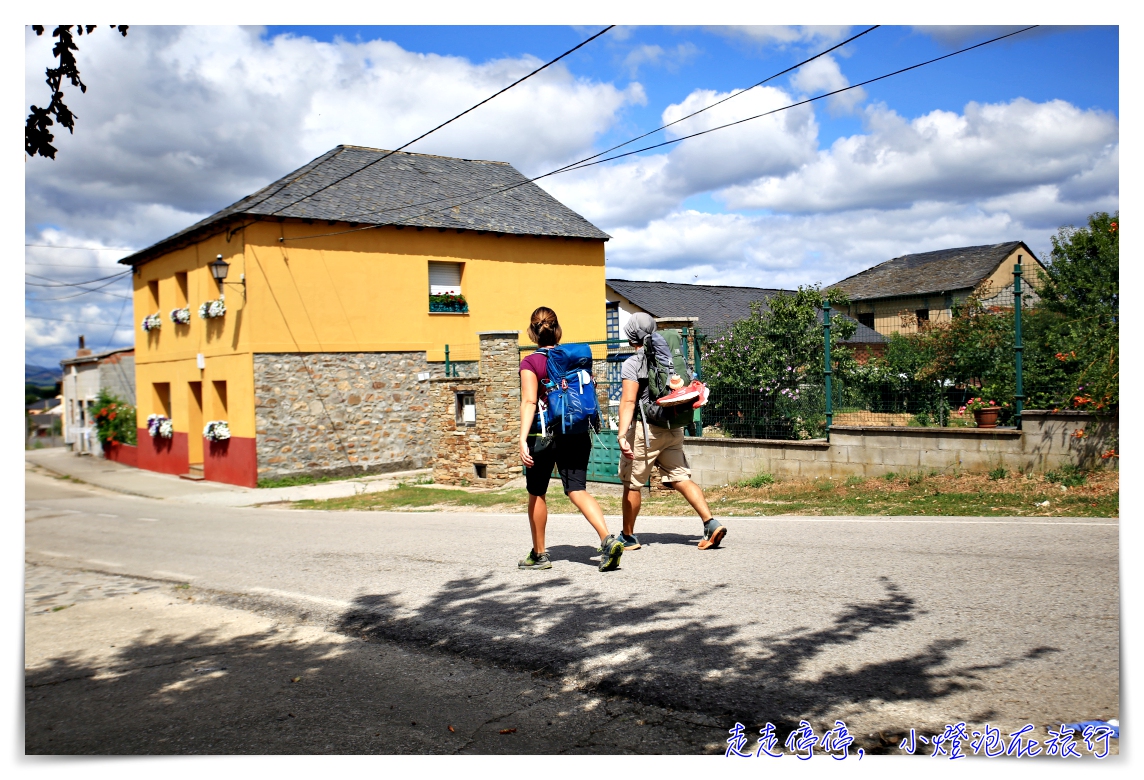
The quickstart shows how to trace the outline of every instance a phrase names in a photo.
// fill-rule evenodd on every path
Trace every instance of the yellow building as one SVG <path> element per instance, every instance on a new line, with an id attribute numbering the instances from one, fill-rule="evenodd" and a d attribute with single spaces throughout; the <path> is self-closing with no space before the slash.
<path id="1" fill-rule="evenodd" d="M 123 261 L 134 269 L 139 467 L 246 485 L 287 474 L 372 472 L 423 467 L 430 459 L 426 379 L 443 371 L 446 344 L 462 371 L 478 356 L 478 332 L 526 329 L 531 311 L 542 304 L 556 309 L 568 340 L 597 340 L 605 337 L 599 302 L 604 298 L 604 242 L 610 237 L 531 183 L 509 164 L 340 146 L 247 198 Z M 225 420 L 231 437 L 217 441 L 204 435 L 204 425 Z"/>
<path id="2" fill-rule="evenodd" d="M 914 332 L 930 323 L 949 321 L 955 307 L 963 304 L 972 294 L 986 306 L 1012 307 L 1013 303 L 1013 268 L 1020 262 L 1023 270 L 1023 293 L 1027 302 L 1036 302 L 1035 288 L 1044 269 L 1032 251 L 1020 240 L 991 245 L 956 248 L 903 256 L 882 263 L 831 285 L 829 289 L 840 289 L 847 293 L 850 303 L 846 314 L 882 335 Z"/>

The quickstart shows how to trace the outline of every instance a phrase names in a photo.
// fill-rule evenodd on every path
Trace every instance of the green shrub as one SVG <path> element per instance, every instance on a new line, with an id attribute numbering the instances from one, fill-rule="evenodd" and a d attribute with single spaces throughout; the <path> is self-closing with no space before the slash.
<path id="1" fill-rule="evenodd" d="M 760 488 L 769 485 L 774 484 L 775 479 L 772 474 L 765 472 L 761 472 L 736 484 L 740 487 Z"/>
<path id="2" fill-rule="evenodd" d="M 853 475 L 848 477 L 844 483 L 846 487 L 854 487 L 863 484 L 866 478 L 855 475 Z"/>
<path id="3" fill-rule="evenodd" d="M 96 424 L 98 438 L 104 448 L 115 443 L 132 445 L 136 445 L 136 411 L 134 406 L 101 388 L 92 411 Z"/>
<path id="4" fill-rule="evenodd" d="M 989 479 L 995 481 L 1007 478 L 1007 470 L 1003 467 L 1000 466 L 990 471 L 988 475 Z"/>
<path id="5" fill-rule="evenodd" d="M 897 474 L 893 472 L 890 472 L 884 475 L 883 474 L 883 479 L 889 482 L 894 480 L 897 476 Z"/>
<path id="6" fill-rule="evenodd" d="M 1058 483 L 1066 487 L 1078 487 L 1084 485 L 1086 481 L 1086 476 L 1082 470 L 1072 465 L 1067 465 L 1058 470 L 1049 471 L 1045 473 L 1045 479 L 1050 482 L 1054 483 Z"/>

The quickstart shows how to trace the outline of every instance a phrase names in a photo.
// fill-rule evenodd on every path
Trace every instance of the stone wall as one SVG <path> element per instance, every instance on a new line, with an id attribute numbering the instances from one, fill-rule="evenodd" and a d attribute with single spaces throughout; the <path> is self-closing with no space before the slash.
<path id="1" fill-rule="evenodd" d="M 255 399 L 258 477 L 262 479 L 296 475 L 337 475 L 384 472 L 427 467 L 432 454 L 428 429 L 428 383 L 417 376 L 430 371 L 423 352 L 378 353 L 254 354 Z"/>
<path id="2" fill-rule="evenodd" d="M 519 385 L 518 331 L 479 332 L 480 346 L 479 376 L 473 377 L 443 377 L 430 380 L 431 410 L 430 428 L 432 438 L 434 482 L 439 484 L 498 486 L 522 475 L 518 453 L 520 391 Z M 460 392 L 473 392 L 475 401 L 475 420 L 472 425 L 458 424 L 456 395 Z"/>
<path id="3" fill-rule="evenodd" d="M 1010 471 L 1044 471 L 1070 464 L 1085 467 L 1116 466 L 1116 458 L 1105 461 L 1099 456 L 1113 445 L 1117 435 L 1118 423 L 1081 412 L 1053 412 L 1030 410 L 1022 414 L 1022 429 L 867 427 L 833 426 L 829 441 L 764 441 L 744 439 L 686 438 L 685 449 L 696 481 L 703 487 L 734 483 L 765 472 L 780 479 L 859 475 L 866 476 L 936 470 L 944 472 L 958 470 L 981 473 L 1000 467 Z"/>

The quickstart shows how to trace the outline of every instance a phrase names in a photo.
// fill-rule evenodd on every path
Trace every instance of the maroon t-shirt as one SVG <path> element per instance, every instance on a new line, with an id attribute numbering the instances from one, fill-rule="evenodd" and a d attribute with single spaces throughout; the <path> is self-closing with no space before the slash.
<path id="1" fill-rule="evenodd" d="M 535 352 L 522 360 L 520 366 L 521 371 L 527 370 L 531 371 L 537 376 L 538 382 L 538 388 L 543 388 L 543 383 L 547 378 L 547 372 L 546 367 L 547 355 L 543 353 Z"/>

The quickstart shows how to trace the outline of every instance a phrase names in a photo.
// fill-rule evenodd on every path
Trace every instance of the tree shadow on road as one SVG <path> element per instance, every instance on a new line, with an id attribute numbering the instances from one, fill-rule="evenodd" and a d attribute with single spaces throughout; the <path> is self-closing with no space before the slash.
<path id="1" fill-rule="evenodd" d="M 636 606 L 605 595 L 577 591 L 569 598 L 570 579 L 558 578 L 513 587 L 474 576 L 453 579 L 417 610 L 398 609 L 389 595 L 362 595 L 342 617 L 338 627 L 344 632 L 416 642 L 533 671 L 542 671 L 664 707 L 693 710 L 748 722 L 770 721 L 794 726 L 802 718 L 822 717 L 845 706 L 889 702 L 933 702 L 966 690 L 984 690 L 983 675 L 1036 659 L 1057 649 L 1042 646 L 985 664 L 951 666 L 951 653 L 968 642 L 963 638 L 935 638 L 921 651 L 902 657 L 840 667 L 815 675 L 806 670 L 822 655 L 885 631 L 901 631 L 920 614 L 914 599 L 887 578 L 880 578 L 883 595 L 873 600 L 843 605 L 828 626 L 798 628 L 778 634 L 753 636 L 736 625 L 710 622 L 695 607 L 719 593 L 679 591 L 675 596 Z"/>

